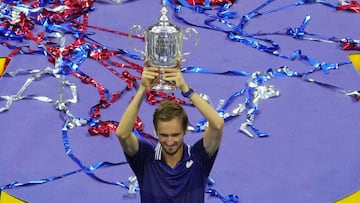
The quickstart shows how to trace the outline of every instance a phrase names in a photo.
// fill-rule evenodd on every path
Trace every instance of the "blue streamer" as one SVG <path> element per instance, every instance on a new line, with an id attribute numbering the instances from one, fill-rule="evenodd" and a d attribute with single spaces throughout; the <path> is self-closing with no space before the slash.
<path id="1" fill-rule="evenodd" d="M 126 184 L 127 183 L 115 181 L 117 182 L 111 182 L 98 177 L 92 171 L 92 169 L 102 166 L 101 167 L 112 165 L 114 165 L 108 162 L 103 162 L 95 166 L 89 167 L 85 166 L 74 154 L 71 149 L 70 144 L 68 140 L 68 129 L 67 124 L 64 124 L 62 128 L 62 133 L 64 148 L 66 153 L 69 157 L 72 160 L 80 167 L 83 172 L 84 172 L 90 177 L 100 182 L 107 184 L 119 186 L 123 188 L 129 189 L 129 186 Z"/>
<path id="2" fill-rule="evenodd" d="M 213 197 L 217 197 L 218 198 L 224 203 L 237 203 L 238 201 L 238 196 L 233 194 L 225 196 L 221 194 L 216 190 L 211 188 L 208 188 L 206 191 L 206 193 Z"/>
<path id="3" fill-rule="evenodd" d="M 215 71 L 211 71 L 198 67 L 194 67 L 191 66 L 187 67 L 181 68 L 181 71 L 187 73 L 196 73 L 213 74 L 227 75 L 242 76 L 250 76 L 251 74 L 244 71 L 235 71 L 231 70 L 222 72 Z"/>
<path id="4" fill-rule="evenodd" d="M 310 16 L 306 16 L 300 27 L 293 29 L 289 27 L 285 33 L 276 32 L 272 33 L 264 33 L 250 34 L 245 32 L 244 29 L 245 25 L 252 19 L 267 14 L 306 4 L 318 3 L 335 8 L 339 3 L 328 3 L 324 1 L 305 1 L 301 0 L 296 3 L 265 12 L 259 12 L 275 1 L 273 0 L 268 0 L 264 3 L 242 17 L 237 25 L 235 25 L 228 20 L 236 17 L 236 12 L 229 11 L 231 5 L 221 6 L 218 7 L 218 14 L 217 16 L 209 14 L 208 11 L 213 11 L 214 8 L 209 9 L 209 8 L 198 6 L 192 6 L 187 4 L 185 0 L 180 0 L 181 5 L 178 5 L 173 2 L 167 1 L 175 10 L 175 17 L 186 24 L 197 27 L 226 33 L 230 40 L 242 43 L 246 45 L 267 53 L 289 60 L 296 60 L 294 59 L 306 60 L 316 69 L 320 67 L 316 61 L 316 63 L 309 57 L 302 54 L 300 58 L 293 55 L 300 52 L 295 50 L 292 56 L 287 56 L 279 52 L 280 47 L 274 40 L 259 37 L 259 36 L 279 34 L 280 35 L 289 35 L 295 39 L 316 41 L 334 43 L 341 43 L 341 40 L 334 37 L 325 37 L 318 35 L 306 33 L 305 28 L 310 20 Z M 201 15 L 205 15 L 207 18 L 204 22 L 205 25 L 197 25 L 188 21 L 180 15 L 182 7 L 192 10 Z M 331 69 L 336 69 L 335 67 L 341 64 L 348 64 L 348 62 L 331 65 L 320 66 L 324 72 Z M 212 23 L 217 22 L 222 24 L 229 29 L 227 30 Z M 326 62 L 321 64 L 327 64 Z"/>

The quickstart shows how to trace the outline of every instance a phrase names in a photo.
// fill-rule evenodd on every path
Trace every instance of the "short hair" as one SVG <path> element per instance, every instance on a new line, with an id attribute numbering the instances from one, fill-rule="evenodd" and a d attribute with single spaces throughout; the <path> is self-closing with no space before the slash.
<path id="1" fill-rule="evenodd" d="M 186 132 L 188 124 L 188 117 L 184 109 L 180 104 L 170 100 L 165 100 L 160 103 L 160 104 L 155 110 L 154 114 L 153 115 L 153 122 L 155 130 L 157 130 L 157 127 L 158 121 L 169 121 L 175 118 L 179 118 L 181 122 L 182 126 L 182 129 Z"/>

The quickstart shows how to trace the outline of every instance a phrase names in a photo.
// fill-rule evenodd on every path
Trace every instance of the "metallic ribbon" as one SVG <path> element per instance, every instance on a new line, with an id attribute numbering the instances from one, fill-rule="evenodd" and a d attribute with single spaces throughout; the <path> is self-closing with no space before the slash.
<path id="1" fill-rule="evenodd" d="M 308 78 L 308 76 L 317 71 L 322 71 L 326 74 L 329 74 L 330 70 L 334 69 L 338 69 L 339 65 L 337 64 L 333 64 L 319 63 L 312 59 L 308 59 L 315 68 L 303 73 L 299 73 L 291 70 L 286 65 L 275 70 L 269 69 L 265 72 L 261 72 L 257 71 L 251 74 L 248 80 L 246 87 L 235 93 L 227 99 L 220 100 L 216 109 L 224 120 L 227 121 L 239 116 L 247 109 L 246 117 L 246 121 L 240 125 L 240 132 L 250 137 L 254 137 L 254 133 L 260 137 L 266 137 L 268 134 L 259 130 L 254 124 L 255 119 L 259 112 L 259 101 L 279 96 L 280 92 L 272 85 L 265 85 L 270 79 L 282 77 L 292 77 L 299 78 L 307 82 L 311 82 L 320 86 L 351 97 L 355 101 L 359 101 L 360 95 L 360 90 L 348 90 L 332 85 L 321 82 Z M 248 76 L 248 73 L 241 71 L 230 71 L 218 72 L 208 71 L 202 68 L 188 67 L 190 68 L 183 68 L 182 71 L 186 72 L 208 74 L 218 74 L 242 76 Z M 207 122 L 203 117 L 196 125 L 190 126 L 189 125 L 188 130 L 198 132 L 205 130 L 207 126 Z M 237 97 L 245 96 L 246 95 L 245 101 L 242 103 L 238 103 L 233 109 L 229 109 L 233 104 Z M 202 97 L 211 104 L 209 96 L 201 93 Z"/>
<path id="2" fill-rule="evenodd" d="M 112 163 L 110 162 L 100 162 L 95 165 L 89 166 L 84 165 L 78 157 L 76 157 L 72 150 L 69 142 L 68 133 L 68 122 L 73 122 L 69 120 L 67 120 L 63 126 L 62 129 L 62 135 L 64 148 L 66 153 L 69 157 L 72 160 L 80 167 L 82 172 L 83 172 L 90 177 L 100 182 L 107 184 L 119 186 L 123 188 L 129 189 L 129 185 L 125 182 L 115 181 L 108 181 L 101 178 L 94 174 L 94 170 L 99 168 L 113 166 L 126 164 L 127 162 Z"/>
<path id="3" fill-rule="evenodd" d="M 45 96 L 33 95 L 24 95 L 25 90 L 35 81 L 39 81 L 39 80 L 47 75 L 54 76 L 52 77 L 57 77 L 59 76 L 56 70 L 48 67 L 42 70 L 18 70 L 14 72 L 7 73 L 4 75 L 5 77 L 10 76 L 14 76 L 20 73 L 24 74 L 34 74 L 30 77 L 29 77 L 20 89 L 15 95 L 10 95 L 0 96 L 0 100 L 6 100 L 6 104 L 5 107 L 0 108 L 0 112 L 6 111 L 10 108 L 13 103 L 14 102 L 19 101 L 23 99 L 32 99 L 40 101 L 49 103 L 54 101 L 54 100 L 50 98 Z M 76 89 L 72 83 L 64 81 L 63 83 L 70 86 L 73 95 L 76 95 Z M 76 101 L 76 96 L 75 98 L 74 98 L 68 101 Z"/>
<path id="4" fill-rule="evenodd" d="M 236 203 L 240 200 L 238 200 L 238 196 L 233 194 L 225 196 L 220 193 L 216 190 L 211 188 L 207 188 L 205 193 L 209 194 L 210 196 L 219 198 L 223 203 Z"/>
<path id="5" fill-rule="evenodd" d="M 195 6 L 185 3 L 180 6 L 170 2 L 169 3 L 174 9 L 177 18 L 187 24 L 198 27 L 226 33 L 229 39 L 233 41 L 240 42 L 246 45 L 279 57 L 290 60 L 293 60 L 291 56 L 287 56 L 279 52 L 280 46 L 272 40 L 261 37 L 259 36 L 270 35 L 289 35 L 296 39 L 318 41 L 322 42 L 342 44 L 341 40 L 334 37 L 329 37 L 308 33 L 304 31 L 305 27 L 308 23 L 310 19 L 310 16 L 306 16 L 302 24 L 299 28 L 293 29 L 289 27 L 285 33 L 281 32 L 263 33 L 250 34 L 245 32 L 244 27 L 251 19 L 282 10 L 297 6 L 300 6 L 305 4 L 318 3 L 334 8 L 339 5 L 336 3 L 329 3 L 325 1 L 316 0 L 306 0 L 308 1 L 300 0 L 293 4 L 267 11 L 261 12 L 262 10 L 275 0 L 268 0 L 266 2 L 242 17 L 237 25 L 230 22 L 229 19 L 234 19 L 236 16 L 236 12 L 229 11 L 231 4 L 224 4 L 218 7 L 218 11 L 216 16 L 209 13 L 213 8 L 210 9 L 199 6 Z M 192 10 L 201 15 L 205 15 L 208 18 L 204 21 L 204 25 L 195 24 L 188 21 L 180 15 L 181 13 L 182 7 Z M 224 25 L 220 27 L 214 24 L 215 22 Z M 228 30 L 224 29 L 224 26 L 228 28 Z"/>
<path id="6" fill-rule="evenodd" d="M 186 0 L 187 3 L 194 6 L 195 5 L 204 5 L 206 7 L 210 7 L 212 5 L 216 5 L 228 3 L 228 4 L 232 4 L 236 1 L 234 0 Z M 178 2 L 184 4 L 184 1 L 180 0 L 178 0 Z"/>
<path id="7" fill-rule="evenodd" d="M 356 13 L 360 13 L 360 3 L 359 3 L 355 0 L 351 0 L 350 2 L 346 0 L 341 0 L 340 3 L 341 4 L 336 7 L 336 10 L 346 10 L 351 11 Z"/>
<path id="8" fill-rule="evenodd" d="M 23 187 L 35 185 L 44 184 L 53 181 L 61 179 L 71 175 L 73 175 L 83 171 L 82 169 L 78 169 L 58 176 L 54 176 L 46 178 L 36 179 L 38 180 L 32 180 L 27 182 L 23 182 L 13 181 L 10 183 L 6 185 L 1 186 L 0 189 L 1 190 L 11 189 L 14 188 L 19 187 Z M 127 164 L 127 162 L 112 163 L 110 162 L 98 162 L 88 167 L 90 171 L 93 171 L 101 168 L 117 166 Z M 124 183 L 123 184 L 119 184 L 119 185 L 123 185 L 126 189 L 128 184 Z"/>

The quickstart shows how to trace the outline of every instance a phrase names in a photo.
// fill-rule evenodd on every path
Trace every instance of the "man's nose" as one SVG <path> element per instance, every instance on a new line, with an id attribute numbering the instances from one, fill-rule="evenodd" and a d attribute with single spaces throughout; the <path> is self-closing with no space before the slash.
<path id="1" fill-rule="evenodd" d="M 168 136 L 167 139 L 167 143 L 168 145 L 172 145 L 174 142 L 174 137 L 170 136 Z"/>

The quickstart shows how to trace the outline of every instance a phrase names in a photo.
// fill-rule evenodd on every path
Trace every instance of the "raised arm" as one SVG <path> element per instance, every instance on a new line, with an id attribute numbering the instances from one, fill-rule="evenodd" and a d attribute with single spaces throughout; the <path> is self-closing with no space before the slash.
<path id="1" fill-rule="evenodd" d="M 138 151 L 139 147 L 138 141 L 136 137 L 132 132 L 134 125 L 140 109 L 141 105 L 146 93 L 146 91 L 149 86 L 151 82 L 157 75 L 158 69 L 153 67 L 145 67 L 142 76 L 141 83 L 134 97 L 123 114 L 121 118 L 118 126 L 116 130 L 116 134 L 124 151 L 127 155 L 132 156 Z"/>
<path id="2" fill-rule="evenodd" d="M 208 122 L 208 125 L 204 133 L 204 138 L 203 136 L 204 143 L 204 147 L 209 156 L 212 156 L 216 152 L 220 145 L 222 137 L 224 122 L 223 118 L 221 118 L 216 110 L 207 102 L 194 91 L 191 95 L 190 93 L 189 98 L 192 103 L 199 111 L 205 118 Z M 179 68 L 165 69 L 166 73 L 163 78 L 167 80 L 172 80 L 176 82 L 176 86 L 184 93 L 189 92 L 190 88 L 184 79 L 180 70 L 180 66 Z"/>

